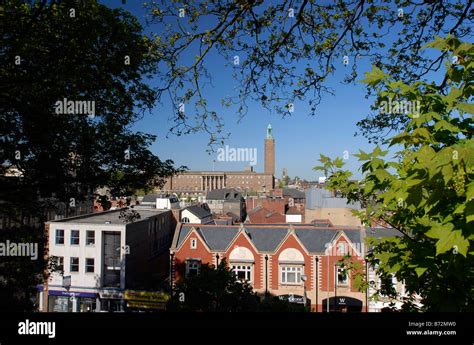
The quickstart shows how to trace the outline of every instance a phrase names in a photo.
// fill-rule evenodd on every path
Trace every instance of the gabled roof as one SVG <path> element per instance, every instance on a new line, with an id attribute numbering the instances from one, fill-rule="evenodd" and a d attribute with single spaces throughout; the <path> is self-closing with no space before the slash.
<path id="1" fill-rule="evenodd" d="M 187 207 L 182 211 L 187 210 L 200 219 L 203 219 L 212 216 L 212 214 L 207 210 L 202 207 L 195 205 Z"/>
<path id="2" fill-rule="evenodd" d="M 323 253 L 326 248 L 326 244 L 336 238 L 342 231 L 350 241 L 354 243 L 361 243 L 361 229 L 355 228 L 318 228 L 311 225 L 300 226 L 296 225 L 292 225 L 296 236 L 309 253 Z M 178 247 L 184 239 L 193 226 L 195 227 L 212 251 L 224 251 L 239 232 L 241 226 L 203 225 L 198 225 L 182 224 L 175 247 Z M 244 227 L 248 236 L 259 252 L 275 252 L 287 235 L 289 230 L 290 225 L 252 225 L 246 224 Z"/>
<path id="3" fill-rule="evenodd" d="M 347 229 L 341 230 L 325 229 L 311 230 L 318 232 L 317 236 L 310 231 L 304 231 L 301 229 L 296 229 L 295 232 L 305 246 L 309 252 L 324 252 L 326 248 L 326 243 L 330 243 L 337 237 L 340 232 L 343 232 L 352 243 L 361 243 L 361 231 L 358 229 L 353 229 L 351 230 Z"/>

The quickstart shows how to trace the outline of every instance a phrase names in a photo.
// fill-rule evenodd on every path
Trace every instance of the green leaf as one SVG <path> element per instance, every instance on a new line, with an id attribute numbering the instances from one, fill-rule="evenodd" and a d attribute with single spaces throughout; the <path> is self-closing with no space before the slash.
<path id="1" fill-rule="evenodd" d="M 434 41 L 428 43 L 421 48 L 423 49 L 430 48 L 434 48 L 442 51 L 449 48 L 448 47 L 447 40 L 438 36 L 437 36 Z"/>
<path id="2" fill-rule="evenodd" d="M 456 248 L 458 252 L 464 256 L 466 256 L 469 245 L 469 241 L 463 236 L 461 230 L 453 230 L 455 231 L 446 232 L 443 237 L 438 240 L 436 244 L 436 255 L 439 255 Z"/>
<path id="3" fill-rule="evenodd" d="M 457 108 L 466 113 L 474 114 L 474 104 L 470 103 L 471 104 L 463 103 L 458 103 L 457 106 Z"/>
<path id="4" fill-rule="evenodd" d="M 435 239 L 440 239 L 450 232 L 454 229 L 454 225 L 452 223 L 449 223 L 445 224 L 434 224 L 432 228 L 424 234 L 428 237 Z"/>
<path id="5" fill-rule="evenodd" d="M 382 71 L 382 70 L 375 66 L 373 66 L 371 71 L 369 72 L 364 73 L 366 78 L 360 82 L 373 86 L 377 84 L 384 79 L 388 77 L 389 76 Z"/>
<path id="6" fill-rule="evenodd" d="M 421 277 L 423 274 L 427 269 L 426 267 L 419 267 L 415 269 L 415 271 L 418 277 Z"/>
<path id="7" fill-rule="evenodd" d="M 467 184 L 466 189 L 466 200 L 469 201 L 473 199 L 474 199 L 474 181 L 471 181 L 471 182 Z"/>
<path id="8" fill-rule="evenodd" d="M 469 223 L 474 221 L 474 200 L 471 200 L 466 203 L 465 212 L 464 210 L 465 214 L 467 223 Z"/>

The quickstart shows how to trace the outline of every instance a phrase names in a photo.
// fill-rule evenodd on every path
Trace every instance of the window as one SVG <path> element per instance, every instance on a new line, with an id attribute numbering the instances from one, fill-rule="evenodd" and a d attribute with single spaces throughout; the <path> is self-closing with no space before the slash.
<path id="1" fill-rule="evenodd" d="M 58 244 L 64 244 L 64 230 L 57 229 L 56 232 L 56 239 L 55 243 Z"/>
<path id="2" fill-rule="evenodd" d="M 253 280 L 251 279 L 252 273 L 252 266 L 250 265 L 234 265 L 233 264 L 232 269 L 237 279 L 241 281 L 246 281 L 250 282 Z"/>
<path id="3" fill-rule="evenodd" d="M 86 233 L 86 245 L 90 246 L 91 245 L 95 245 L 95 231 L 88 230 Z"/>
<path id="4" fill-rule="evenodd" d="M 338 254 L 341 255 L 345 255 L 346 253 L 346 243 L 344 242 L 339 242 L 338 245 Z"/>
<path id="5" fill-rule="evenodd" d="M 64 257 L 58 257 L 60 256 L 56 257 L 56 264 L 57 270 L 61 272 L 62 274 L 64 271 Z"/>
<path id="6" fill-rule="evenodd" d="M 71 257 L 70 260 L 70 272 L 79 272 L 79 258 L 77 257 Z"/>
<path id="7" fill-rule="evenodd" d="M 188 277 L 197 276 L 199 273 L 201 264 L 200 261 L 196 260 L 188 260 L 186 263 L 186 276 Z"/>
<path id="8" fill-rule="evenodd" d="M 192 249 L 196 249 L 197 247 L 197 240 L 194 238 L 192 238 L 190 242 L 190 248 Z"/>
<path id="9" fill-rule="evenodd" d="M 86 258 L 86 273 L 94 273 L 94 258 Z"/>
<path id="10" fill-rule="evenodd" d="M 182 223 L 189 223 L 190 221 L 188 217 L 183 217 L 182 219 Z"/>
<path id="11" fill-rule="evenodd" d="M 80 241 L 79 242 L 80 236 L 79 230 L 71 230 L 71 240 L 70 244 L 73 245 L 79 245 Z"/>
<path id="12" fill-rule="evenodd" d="M 284 284 L 301 284 L 301 277 L 302 267 L 294 266 L 285 266 L 281 267 L 281 283 Z"/>
<path id="13" fill-rule="evenodd" d="M 348 285 L 348 274 L 346 270 L 340 267 L 336 267 L 337 281 L 337 285 Z"/>

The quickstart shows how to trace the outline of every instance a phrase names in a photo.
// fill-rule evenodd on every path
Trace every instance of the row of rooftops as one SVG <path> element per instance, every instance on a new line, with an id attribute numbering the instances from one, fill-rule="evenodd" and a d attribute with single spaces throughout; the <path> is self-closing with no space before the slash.
<path id="1" fill-rule="evenodd" d="M 217 189 L 207 192 L 206 197 L 207 200 L 224 200 L 231 201 L 236 200 L 240 201 L 243 196 L 242 192 L 237 189 L 233 188 L 224 188 L 222 189 Z M 291 188 L 283 188 L 281 191 L 282 196 L 291 198 L 296 199 L 305 199 L 305 193 L 297 189 Z M 156 193 L 154 194 L 149 194 L 144 196 L 141 201 L 144 202 L 155 202 L 157 198 L 164 198 L 173 197 L 172 195 L 161 193 Z"/>
<path id="2" fill-rule="evenodd" d="M 194 229 L 206 244 L 211 251 L 221 252 L 227 250 L 230 245 L 240 232 L 244 231 L 247 236 L 259 252 L 270 253 L 275 252 L 280 245 L 290 233 L 294 233 L 301 243 L 309 253 L 324 253 L 327 244 L 332 242 L 338 235 L 342 233 L 354 244 L 363 244 L 365 236 L 377 238 L 399 236 L 401 234 L 393 229 L 378 228 L 338 227 L 318 227 L 313 224 L 259 224 L 227 226 L 219 225 L 211 225 L 191 224 L 188 223 L 184 224 L 179 224 L 171 248 L 175 250 L 179 248 L 190 232 Z"/>

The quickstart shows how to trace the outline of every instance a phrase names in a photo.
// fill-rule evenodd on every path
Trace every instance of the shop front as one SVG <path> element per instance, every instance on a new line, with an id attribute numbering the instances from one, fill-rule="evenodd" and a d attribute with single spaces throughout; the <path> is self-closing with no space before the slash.
<path id="1" fill-rule="evenodd" d="M 89 292 L 68 291 L 52 290 L 48 290 L 48 312 L 94 312 L 96 309 L 96 305 L 97 293 Z"/>
<path id="2" fill-rule="evenodd" d="M 363 302 L 360 300 L 352 297 L 344 296 L 333 297 L 329 298 L 329 312 L 362 312 Z M 327 302 L 328 304 L 328 299 L 323 299 L 323 312 L 327 312 L 328 307 Z"/>
<path id="3" fill-rule="evenodd" d="M 124 312 L 124 296 L 122 292 L 113 290 L 115 291 L 103 291 L 99 293 L 100 301 L 100 311 L 105 312 Z"/>

